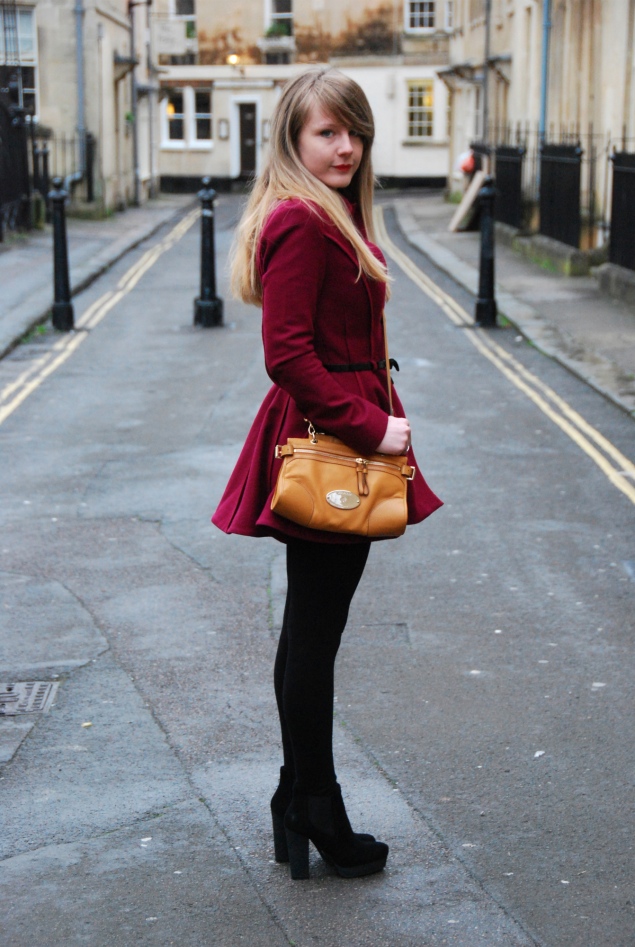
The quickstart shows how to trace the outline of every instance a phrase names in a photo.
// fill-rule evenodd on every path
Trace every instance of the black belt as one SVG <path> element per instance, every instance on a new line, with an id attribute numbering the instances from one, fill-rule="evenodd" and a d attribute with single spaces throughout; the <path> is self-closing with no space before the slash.
<path id="1" fill-rule="evenodd" d="M 347 364 L 325 364 L 324 367 L 330 372 L 355 372 L 380 370 L 386 368 L 386 362 L 383 358 L 382 360 Z M 394 358 L 390 358 L 390 368 L 399 371 L 399 366 L 397 362 Z"/>

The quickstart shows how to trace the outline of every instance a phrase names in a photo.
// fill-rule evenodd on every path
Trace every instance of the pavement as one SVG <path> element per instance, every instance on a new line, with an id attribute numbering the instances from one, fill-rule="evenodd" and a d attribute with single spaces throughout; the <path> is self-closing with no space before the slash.
<path id="1" fill-rule="evenodd" d="M 569 277 L 556 274 L 524 258 L 499 241 L 496 246 L 495 266 L 496 280 L 496 298 L 499 314 L 504 317 L 533 344 L 629 413 L 635 413 L 635 309 L 603 292 L 593 276 Z M 399 196 L 394 202 L 400 228 L 410 242 L 456 282 L 474 295 L 478 295 L 480 236 L 477 232 L 450 233 L 447 227 L 457 207 L 445 202 L 439 192 L 419 193 L 414 197 Z"/>
<path id="2" fill-rule="evenodd" d="M 6 233 L 6 242 L 0 244 L 0 358 L 13 348 L 29 331 L 46 320 L 53 302 L 53 243 L 52 228 L 49 223 L 42 229 L 23 234 Z M 139 207 L 131 207 L 102 220 L 86 220 L 67 218 L 69 269 L 71 292 L 74 297 L 103 273 L 125 254 L 151 235 L 186 206 L 193 205 L 196 199 L 193 195 L 162 195 Z"/>
<path id="3" fill-rule="evenodd" d="M 0 719 L 0 886 L 2 942 L 20 947 L 135 947 L 139 944 L 208 947 L 633 947 L 632 727 L 634 507 L 606 473 L 487 359 L 397 268 L 389 314 L 392 350 L 402 364 L 397 384 L 411 419 L 418 462 L 446 506 L 398 541 L 374 544 L 338 660 L 334 733 L 337 768 L 352 823 L 389 841 L 391 852 L 386 872 L 343 883 L 312 853 L 310 882 L 293 883 L 273 857 L 268 805 L 281 759 L 271 676 L 285 593 L 285 550 L 275 541 L 223 535 L 208 523 L 267 386 L 258 312 L 229 298 L 226 262 L 240 200 L 223 194 L 216 209 L 219 292 L 225 301 L 225 327 L 207 330 L 194 326 L 192 301 L 198 290 L 199 227 L 174 203 L 158 232 L 115 262 L 75 297 L 77 316 L 90 311 L 93 319 L 72 335 L 35 334 L 0 361 L 0 404 L 16 404 L 0 421 L 2 529 L 0 535 L 0 681 L 50 681 L 59 685 L 49 712 Z M 635 451 L 633 419 L 512 331 L 500 331 L 496 341 L 630 457 Z M 408 244 L 395 226 L 390 239 Z"/>

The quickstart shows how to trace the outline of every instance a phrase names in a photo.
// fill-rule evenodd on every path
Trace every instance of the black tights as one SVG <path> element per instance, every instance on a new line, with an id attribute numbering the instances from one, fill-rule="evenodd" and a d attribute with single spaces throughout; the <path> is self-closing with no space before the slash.
<path id="1" fill-rule="evenodd" d="M 333 724 L 334 664 L 348 616 L 350 604 L 365 567 L 370 548 L 370 542 L 350 544 L 329 544 L 293 539 L 287 543 L 287 565 L 288 587 L 283 623 L 274 669 L 274 683 L 281 725 L 285 769 L 292 776 L 299 791 L 312 794 L 328 791 L 335 779 L 332 744 Z"/>

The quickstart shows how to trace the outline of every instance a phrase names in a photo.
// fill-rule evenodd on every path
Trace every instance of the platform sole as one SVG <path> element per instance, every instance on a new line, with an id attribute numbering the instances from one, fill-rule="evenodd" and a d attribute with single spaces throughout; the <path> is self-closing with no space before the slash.
<path id="1" fill-rule="evenodd" d="M 382 871 L 385 867 L 387 859 L 381 859 L 368 863 L 360 865 L 347 867 L 336 864 L 330 856 L 318 848 L 319 853 L 324 862 L 334 869 L 341 878 L 355 878 L 370 875 Z"/>

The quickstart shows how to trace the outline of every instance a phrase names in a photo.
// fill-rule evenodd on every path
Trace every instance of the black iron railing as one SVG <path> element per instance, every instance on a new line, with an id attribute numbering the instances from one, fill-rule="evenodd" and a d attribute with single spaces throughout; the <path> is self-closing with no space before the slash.
<path id="1" fill-rule="evenodd" d="M 473 145 L 477 152 L 490 154 L 490 172 L 495 175 L 497 192 L 496 218 L 528 232 L 540 231 L 562 241 L 587 249 L 599 246 L 607 242 L 611 218 L 611 155 L 617 149 L 628 150 L 621 136 L 616 141 L 610 133 L 596 134 L 590 125 L 584 134 L 578 125 L 549 126 L 542 138 L 537 126 L 526 123 L 491 123 L 486 145 L 481 141 Z"/>
<path id="2" fill-rule="evenodd" d="M 46 205 L 47 220 L 49 216 L 48 198 L 53 177 L 61 177 L 68 192 L 80 187 L 79 196 L 88 202 L 95 200 L 95 175 L 97 156 L 97 141 L 91 133 L 86 134 L 83 150 L 81 139 L 76 135 L 56 135 L 49 129 L 30 121 L 21 109 L 0 93 L 0 241 L 6 230 L 29 229 L 33 224 L 32 193 L 39 194 Z"/>
<path id="3" fill-rule="evenodd" d="M 635 271 L 635 241 L 633 235 L 633 222 L 635 218 L 635 153 L 622 151 L 612 154 L 613 176 L 611 211 L 611 228 L 609 250 L 609 261 Z"/>
<path id="4" fill-rule="evenodd" d="M 580 200 L 581 170 L 583 151 L 579 145 L 545 144 L 540 149 L 540 183 L 539 187 L 540 233 L 573 247 L 579 247 L 581 228 L 581 207 Z"/>

